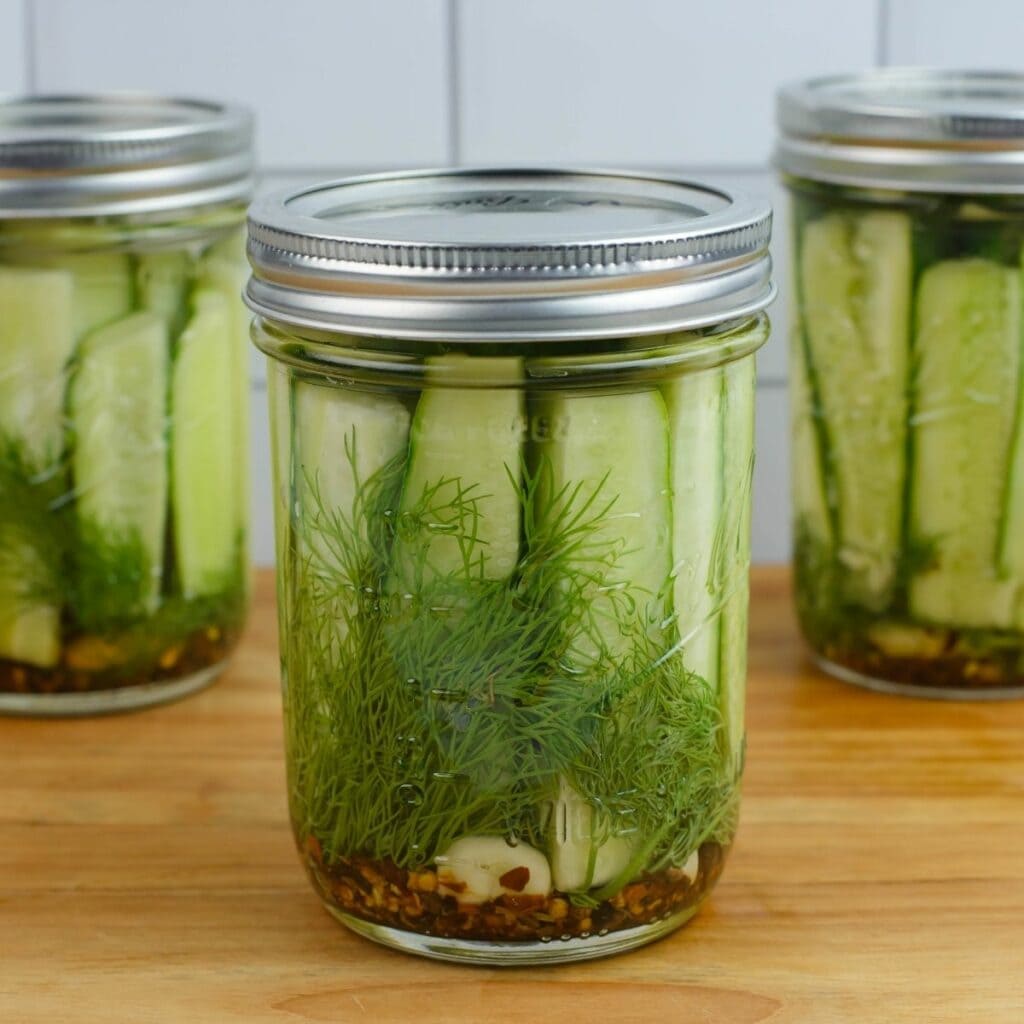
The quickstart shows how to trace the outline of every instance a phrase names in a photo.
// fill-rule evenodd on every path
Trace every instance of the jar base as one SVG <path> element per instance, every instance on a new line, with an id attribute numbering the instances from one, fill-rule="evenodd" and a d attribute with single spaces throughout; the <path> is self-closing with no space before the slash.
<path id="1" fill-rule="evenodd" d="M 74 717 L 120 713 L 172 702 L 209 686 L 227 666 L 228 658 L 181 678 L 87 692 L 35 693 L 7 692 L 0 693 L 0 715 L 32 717 Z"/>
<path id="2" fill-rule="evenodd" d="M 696 914 L 700 904 L 689 907 L 664 919 L 637 927 L 595 935 L 585 938 L 576 937 L 564 940 L 503 942 L 432 936 L 373 923 L 354 916 L 325 903 L 326 910 L 350 930 L 383 946 L 435 960 L 486 966 L 545 966 L 596 959 L 629 951 L 658 940 L 684 925 Z"/>
<path id="3" fill-rule="evenodd" d="M 952 701 L 992 701 L 1024 698 L 1024 686 L 986 687 L 948 687 L 912 684 L 871 676 L 833 661 L 812 651 L 813 660 L 822 671 L 840 681 L 885 694 L 918 698 Z"/>

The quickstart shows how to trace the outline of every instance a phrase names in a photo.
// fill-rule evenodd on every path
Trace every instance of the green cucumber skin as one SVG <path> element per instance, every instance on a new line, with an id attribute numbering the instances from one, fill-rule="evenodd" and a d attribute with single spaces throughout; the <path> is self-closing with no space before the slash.
<path id="1" fill-rule="evenodd" d="M 237 460 L 245 454 L 237 450 L 231 399 L 235 367 L 230 304 L 217 290 L 198 289 L 193 298 L 194 312 L 180 338 L 172 375 L 171 396 L 172 445 L 171 449 L 173 532 L 178 576 L 184 596 L 190 598 L 220 593 L 237 568 L 239 531 L 236 494 L 224 483 L 233 479 Z"/>
<path id="2" fill-rule="evenodd" d="M 745 727 L 745 700 L 748 644 L 749 572 L 751 553 L 751 497 L 754 462 L 754 425 L 756 386 L 756 363 L 752 356 L 729 363 L 723 370 L 723 392 L 724 396 L 722 542 L 715 552 L 717 557 L 716 592 L 723 601 L 721 606 L 719 680 L 720 706 L 723 718 L 726 756 L 734 774 L 738 775 L 743 763 Z"/>
<path id="3" fill-rule="evenodd" d="M 400 514 L 429 516 L 426 496 L 436 488 L 428 503 L 443 507 L 456 503 L 460 488 L 464 489 L 466 514 L 459 521 L 436 524 L 452 531 L 439 530 L 426 544 L 420 535 L 414 542 L 417 554 L 399 538 L 394 559 L 399 580 L 414 586 L 438 577 L 505 579 L 513 573 L 519 558 L 521 529 L 518 492 L 524 449 L 525 400 L 522 391 L 514 388 L 431 388 L 420 393 L 410 431 L 409 460 L 402 490 Z M 502 360 L 510 377 L 519 378 L 519 360 Z"/>
<path id="4" fill-rule="evenodd" d="M 74 446 L 72 464 L 78 522 L 99 528 L 101 533 L 117 539 L 138 538 L 146 558 L 147 580 L 140 587 L 141 608 L 121 609 L 123 616 L 155 611 L 160 599 L 168 496 L 167 444 L 168 335 L 164 319 L 148 313 L 138 313 L 95 330 L 80 343 L 70 402 Z"/>
<path id="5" fill-rule="evenodd" d="M 874 611 L 887 607 L 892 601 L 902 543 L 905 504 L 907 397 L 910 356 L 910 316 L 912 264 L 911 226 L 907 215 L 889 210 L 854 214 L 831 213 L 804 224 L 799 255 L 799 286 L 803 301 L 802 324 L 809 364 L 808 377 L 816 387 L 815 401 L 822 412 L 828 447 L 828 463 L 838 559 L 844 565 L 848 599 Z"/>
<path id="6" fill-rule="evenodd" d="M 0 372 L 0 439 L 21 446 L 25 457 L 42 471 L 49 471 L 61 457 L 64 441 L 62 418 L 67 367 L 74 348 L 73 279 L 66 271 L 0 267 L 0 350 L 3 354 L 3 368 Z M 44 668 L 55 666 L 60 655 L 60 608 L 38 595 L 27 592 L 23 581 L 47 576 L 45 557 L 24 538 L 5 532 L 0 538 L 0 554 L 3 564 L 0 574 L 0 656 Z"/>
<path id="7" fill-rule="evenodd" d="M 922 275 L 918 291 L 915 355 L 917 368 L 912 434 L 911 537 L 935 547 L 931 565 L 910 579 L 909 610 L 920 621 L 960 627 L 1005 628 L 1013 624 L 1015 583 L 996 571 L 1021 359 L 1021 285 L 1019 273 L 984 259 L 962 259 L 935 264 Z"/>
<path id="8" fill-rule="evenodd" d="M 723 367 L 716 367 L 685 375 L 663 386 L 668 411 L 671 452 L 673 609 L 685 667 L 702 677 L 714 689 L 718 687 L 720 632 L 720 595 L 711 558 L 722 519 L 725 399 Z"/>

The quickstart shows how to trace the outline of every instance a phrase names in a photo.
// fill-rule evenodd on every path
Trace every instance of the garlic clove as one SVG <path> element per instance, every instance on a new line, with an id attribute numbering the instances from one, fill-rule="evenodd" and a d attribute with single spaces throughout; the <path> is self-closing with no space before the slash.
<path id="1" fill-rule="evenodd" d="M 504 838 L 496 836 L 464 836 L 452 843 L 446 851 L 435 858 L 439 890 L 443 895 L 453 895 L 461 905 L 480 905 L 504 895 L 525 896 L 548 896 L 551 890 L 551 873 L 547 859 L 541 852 L 524 843 L 512 846 Z"/>

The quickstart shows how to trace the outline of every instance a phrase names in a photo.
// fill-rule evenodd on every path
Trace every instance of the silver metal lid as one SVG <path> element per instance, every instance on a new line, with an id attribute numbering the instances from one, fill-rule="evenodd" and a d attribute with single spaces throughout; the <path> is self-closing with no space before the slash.
<path id="1" fill-rule="evenodd" d="M 770 206 L 687 181 L 603 171 L 470 169 L 367 176 L 276 193 L 254 203 L 249 213 L 249 254 L 253 269 L 246 300 L 260 316 L 298 326 L 371 335 L 431 339 L 541 339 L 651 333 L 718 322 L 762 310 L 773 298 L 768 250 L 771 218 Z"/>
<path id="2" fill-rule="evenodd" d="M 133 94 L 0 97 L 0 217 L 54 217 L 157 212 L 245 200 L 251 195 L 253 181 L 252 118 L 246 109 L 204 101 Z"/>
<path id="3" fill-rule="evenodd" d="M 1012 72 L 891 68 L 800 82 L 782 88 L 777 99 L 777 120 L 780 133 L 776 163 L 787 173 L 831 183 L 920 191 L 1024 193 L 1024 74 Z"/>

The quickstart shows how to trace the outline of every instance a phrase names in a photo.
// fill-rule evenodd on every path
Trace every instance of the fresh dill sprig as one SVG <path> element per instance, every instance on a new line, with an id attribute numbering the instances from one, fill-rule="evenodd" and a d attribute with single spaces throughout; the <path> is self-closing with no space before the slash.
<path id="1" fill-rule="evenodd" d="M 316 835 L 327 859 L 360 854 L 412 868 L 423 866 L 460 835 L 494 833 L 546 846 L 547 817 L 564 775 L 620 826 L 629 802 L 629 826 L 643 837 L 633 874 L 655 865 L 681 863 L 703 839 L 726 839 L 734 822 L 735 780 L 724 776 L 719 742 L 720 712 L 705 683 L 684 670 L 678 655 L 661 659 L 660 638 L 640 610 L 646 603 L 626 584 L 616 585 L 598 617 L 593 594 L 615 578 L 622 553 L 602 530 L 616 501 L 599 485 L 569 484 L 553 494 L 548 467 L 508 472 L 519 499 L 523 539 L 519 560 L 509 579 L 486 578 L 480 494 L 471 482 L 446 478 L 424 489 L 422 499 L 396 517 L 404 454 L 367 479 L 358 479 L 355 434 L 345 438 L 345 452 L 357 483 L 352 510 L 324 508 L 316 478 L 303 483 L 308 507 L 291 523 L 287 548 L 285 696 L 291 810 L 301 835 Z M 454 524 L 463 556 L 454 570 L 439 573 L 427 554 L 437 524 Z M 618 657 L 622 643 L 608 644 L 608 616 L 631 653 Z"/>
<path id="2" fill-rule="evenodd" d="M 17 579 L 27 600 L 40 604 L 59 603 L 63 568 L 67 542 L 60 514 L 61 501 L 66 490 L 66 475 L 62 464 L 41 465 L 31 458 L 20 440 L 0 434 L 0 575 L 7 579 Z"/>

